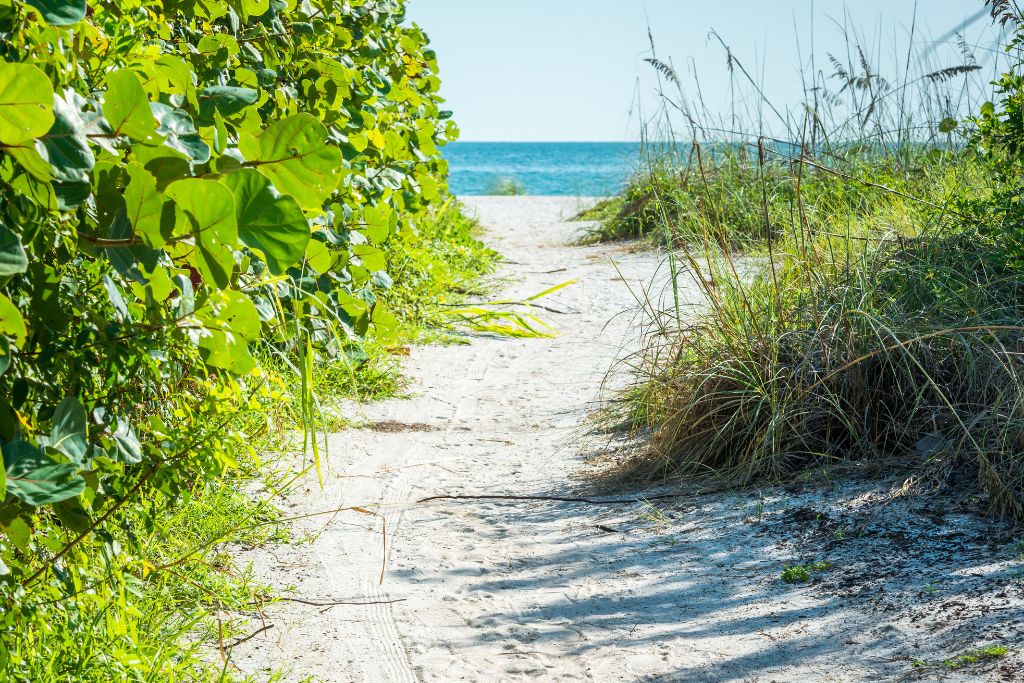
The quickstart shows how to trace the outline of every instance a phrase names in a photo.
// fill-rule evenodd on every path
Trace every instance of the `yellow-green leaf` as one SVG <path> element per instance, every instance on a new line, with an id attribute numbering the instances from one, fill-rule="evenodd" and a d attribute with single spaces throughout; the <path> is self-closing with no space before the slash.
<path id="1" fill-rule="evenodd" d="M 305 209 L 320 209 L 337 184 L 337 171 L 342 159 L 340 149 L 328 143 L 326 126 L 309 114 L 301 113 L 289 117 L 270 126 L 256 140 L 241 138 L 240 149 L 250 163 L 271 180 L 278 191 L 291 196 Z"/>
<path id="2" fill-rule="evenodd" d="M 11 300 L 5 294 L 0 294 L 0 334 L 4 334 L 15 338 L 16 344 L 20 346 L 24 343 L 27 333 L 26 327 L 20 311 L 16 308 Z"/>
<path id="3" fill-rule="evenodd" d="M 42 70 L 32 64 L 12 63 L 0 64 L 0 143 L 7 145 L 15 145 L 46 134 L 54 123 L 53 109 L 54 95 L 50 80 Z"/>

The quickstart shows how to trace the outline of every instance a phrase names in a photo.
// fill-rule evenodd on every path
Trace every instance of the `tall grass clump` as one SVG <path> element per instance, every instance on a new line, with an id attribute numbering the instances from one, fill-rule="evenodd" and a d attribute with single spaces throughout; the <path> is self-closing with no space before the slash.
<path id="1" fill-rule="evenodd" d="M 946 154 L 926 154 L 926 149 L 917 150 L 911 163 L 872 149 L 851 147 L 830 154 L 793 172 L 801 151 L 760 141 L 732 144 L 693 142 L 685 159 L 670 154 L 653 159 L 648 167 L 632 177 L 622 195 L 603 201 L 579 217 L 593 221 L 584 231 L 581 241 L 591 243 L 628 239 L 651 239 L 655 244 L 685 247 L 711 243 L 725 249 L 748 251 L 790 232 L 799 194 L 801 217 L 811 231 L 842 230 L 849 221 L 867 224 L 866 218 L 887 210 L 893 220 L 910 225 L 922 204 L 903 201 L 905 195 L 941 200 L 949 188 L 952 159 Z M 844 179 L 870 177 L 873 184 L 882 185 L 892 192 L 865 192 L 863 187 Z"/>
<path id="2" fill-rule="evenodd" d="M 740 278 L 721 262 L 705 272 L 708 309 L 648 346 L 643 412 L 634 415 L 634 426 L 653 426 L 650 450 L 636 462 L 650 473 L 717 476 L 741 483 L 783 479 L 804 468 L 858 461 L 873 473 L 903 470 L 910 459 L 937 468 L 944 479 L 975 470 L 1003 510 L 1020 511 L 1014 494 L 1024 491 L 1024 470 L 1019 454 L 1024 438 L 1024 368 L 1018 358 L 1024 347 L 1024 278 L 1007 266 L 1003 248 L 977 235 L 953 234 L 893 240 L 882 246 L 838 240 L 814 245 L 815 250 L 832 248 L 832 253 L 809 252 L 807 258 L 790 258 L 776 267 L 774 275 L 764 265 Z"/>
<path id="3" fill-rule="evenodd" d="M 484 194 L 492 196 L 520 196 L 528 194 L 524 183 L 520 179 L 513 177 L 500 177 L 491 181 L 487 186 Z"/>
<path id="4" fill-rule="evenodd" d="M 939 68 L 925 58 L 907 62 L 902 80 L 887 81 L 874 72 L 858 43 L 849 44 L 857 66 L 833 62 L 838 93 L 809 78 L 805 117 L 767 144 L 764 135 L 745 137 L 731 125 L 728 142 L 700 138 L 717 126 L 679 101 L 672 108 L 683 113 L 693 139 L 678 145 L 675 165 L 662 159 L 637 181 L 652 189 L 649 215 L 633 209 L 629 193 L 609 206 L 595 238 L 651 235 L 667 246 L 674 273 L 674 306 L 648 309 L 642 351 L 627 360 L 638 379 L 612 410 L 627 428 L 649 438 L 624 464 L 629 473 L 647 476 L 711 477 L 737 484 L 778 481 L 809 472 L 856 472 L 897 477 L 985 494 L 994 513 L 1024 519 L 1024 271 L 1020 270 L 1019 197 L 1024 130 L 1017 127 L 1021 88 L 1020 16 L 1011 3 L 994 2 L 989 10 L 1012 29 L 1005 74 L 992 91 L 983 90 L 970 52 L 960 49 L 966 63 Z M 852 111 L 840 116 L 838 94 L 850 95 Z M 662 77 L 678 80 L 669 65 L 654 59 Z M 747 74 L 730 49 L 730 72 Z M 682 298 L 701 301 L 695 313 L 679 305 Z"/>

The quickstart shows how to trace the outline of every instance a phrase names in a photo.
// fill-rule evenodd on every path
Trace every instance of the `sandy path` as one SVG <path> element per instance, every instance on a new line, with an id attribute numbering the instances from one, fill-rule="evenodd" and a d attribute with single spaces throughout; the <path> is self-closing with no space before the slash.
<path id="1" fill-rule="evenodd" d="M 284 602 L 265 615 L 273 628 L 233 650 L 233 661 L 245 673 L 284 667 L 289 681 L 312 675 L 330 682 L 495 681 L 780 681 L 891 680 L 910 671 L 913 660 L 940 660 L 986 642 L 1019 643 L 1024 622 L 1018 570 L 1010 552 L 979 545 L 992 528 L 966 515 L 950 515 L 934 530 L 899 499 L 863 521 L 858 490 L 826 495 L 788 491 L 709 496 L 670 505 L 602 507 L 573 503 L 435 502 L 417 505 L 411 501 L 441 493 L 574 495 L 582 457 L 571 439 L 593 404 L 602 377 L 628 337 L 633 296 L 620 279 L 648 283 L 658 270 L 660 255 L 614 247 L 570 247 L 565 242 L 578 226 L 561 221 L 578 207 L 579 199 L 477 198 L 466 201 L 488 228 L 488 239 L 506 256 L 511 295 L 535 293 L 571 278 L 579 281 L 546 303 L 568 313 L 545 315 L 561 332 L 551 340 L 474 339 L 470 346 L 416 348 L 407 368 L 416 381 L 412 397 L 364 407 L 368 423 L 393 422 L 390 431 L 353 430 L 329 436 L 331 471 L 323 491 L 311 480 L 284 508 L 296 516 L 354 504 L 378 511 L 387 519 L 387 556 L 383 558 L 380 520 L 352 512 L 300 522 L 310 542 L 248 553 L 259 575 L 311 602 L 380 601 L 388 604 L 324 607 Z M 940 667 L 919 669 L 917 675 L 947 674 L 965 680 L 1018 680 L 1020 658 L 1013 655 L 970 675 Z M 797 587 L 778 580 L 783 563 L 824 559 L 834 568 Z M 853 540 L 839 529 L 856 529 Z"/>

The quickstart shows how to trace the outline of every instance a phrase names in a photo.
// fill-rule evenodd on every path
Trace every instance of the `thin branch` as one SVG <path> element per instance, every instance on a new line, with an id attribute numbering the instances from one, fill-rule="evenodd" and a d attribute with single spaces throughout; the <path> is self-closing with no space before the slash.
<path id="1" fill-rule="evenodd" d="M 223 651 L 229 651 L 233 648 L 238 646 L 275 627 L 274 623 L 270 623 L 255 631 L 247 636 L 242 637 L 227 645 L 222 645 Z"/>
<path id="2" fill-rule="evenodd" d="M 666 494 L 641 498 L 619 499 L 598 499 L 535 495 L 438 495 L 425 498 L 416 501 L 417 505 L 433 501 L 446 500 L 463 500 L 467 501 L 480 500 L 520 502 L 527 501 L 559 502 L 578 503 L 594 505 L 627 505 L 641 503 L 651 500 L 658 500 L 676 498 L 692 495 L 692 493 L 683 493 L 679 494 Z"/>
<path id="3" fill-rule="evenodd" d="M 338 601 L 320 602 L 288 597 L 279 597 L 274 600 L 292 602 L 305 605 L 317 607 L 350 606 L 366 606 L 387 604 L 391 604 L 406 601 L 406 598 L 400 598 L 388 600 L 372 601 Z"/>

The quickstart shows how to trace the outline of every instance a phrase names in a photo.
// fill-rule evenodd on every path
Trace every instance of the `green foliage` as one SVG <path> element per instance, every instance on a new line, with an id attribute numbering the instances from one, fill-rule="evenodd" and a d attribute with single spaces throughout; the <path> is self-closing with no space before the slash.
<path id="1" fill-rule="evenodd" d="M 518 178 L 512 177 L 502 177 L 491 182 L 486 189 L 484 194 L 495 196 L 518 196 L 527 194 L 526 187 Z"/>
<path id="2" fill-rule="evenodd" d="M 776 246 L 776 263 L 737 262 L 712 255 L 707 266 L 691 260 L 707 308 L 682 320 L 672 310 L 659 313 L 637 366 L 644 369 L 622 421 L 632 430 L 653 429 L 652 450 L 633 463 L 641 472 L 701 476 L 712 472 L 738 483 L 788 478 L 804 468 L 837 467 L 843 462 L 860 462 L 873 471 L 925 468 L 950 485 L 973 485 L 988 494 L 993 511 L 1016 518 L 1023 512 L 1024 465 L 1016 445 L 1024 435 L 1024 375 L 1014 358 L 1021 348 L 1020 320 L 1024 319 L 1024 277 L 1008 264 L 1002 244 L 978 234 L 943 227 L 939 213 L 931 226 L 921 225 L 922 236 L 869 237 L 880 230 L 829 236 L 798 230 Z M 876 218 L 888 226 L 887 212 Z"/>
<path id="3" fill-rule="evenodd" d="M 475 221 L 466 218 L 457 203 L 450 201 L 430 211 L 428 218 L 420 222 L 415 231 L 403 231 L 392 241 L 388 256 L 388 272 L 394 279 L 394 284 L 384 296 L 385 301 L 396 313 L 403 322 L 423 329 L 445 327 L 451 322 L 446 311 L 461 304 L 466 295 L 486 293 L 480 289 L 480 276 L 492 271 L 497 255 L 477 238 L 478 227 Z"/>
<path id="4" fill-rule="evenodd" d="M 581 214 L 577 219 L 595 221 L 580 235 L 583 243 L 647 239 L 659 245 L 693 247 L 708 243 L 739 250 L 759 249 L 772 239 L 781 239 L 790 228 L 798 201 L 808 230 L 843 232 L 850 221 L 871 222 L 885 210 L 898 220 L 900 229 L 910 230 L 924 212 L 922 204 L 903 201 L 901 194 L 940 200 L 949 189 L 944 175 L 953 160 L 937 150 L 919 149 L 909 161 L 851 145 L 843 154 L 833 154 L 802 167 L 800 175 L 792 172 L 786 154 L 769 155 L 761 162 L 743 146 L 711 145 L 698 154 L 697 146 L 684 156 L 681 149 L 658 158 L 632 177 L 622 195 L 604 200 Z M 856 178 L 866 178 L 895 192 L 867 192 L 856 184 Z"/>
<path id="5" fill-rule="evenodd" d="M 973 148 L 985 161 L 995 183 L 990 194 L 980 197 L 963 197 L 960 208 L 979 230 L 1004 242 L 1008 256 L 1018 266 L 1024 262 L 1024 204 L 1020 187 L 1024 181 L 1024 27 L 1014 11 L 1007 15 L 1013 30 L 1005 49 L 1011 60 L 1011 66 L 995 83 L 995 102 L 986 102 L 973 120 L 974 128 L 972 139 Z"/>
<path id="6" fill-rule="evenodd" d="M 21 610 L 31 605 L 32 617 L 46 626 L 18 631 L 20 637 L 5 639 L 5 671 L 12 681 L 176 681 L 221 681 L 217 642 L 230 646 L 232 640 L 253 630 L 245 625 L 256 606 L 266 600 L 267 588 L 254 581 L 246 568 L 232 567 L 224 539 L 248 545 L 284 539 L 275 511 L 264 502 L 253 502 L 237 480 L 220 480 L 196 489 L 190 499 L 166 514 L 153 507 L 127 513 L 123 526 L 135 530 L 136 538 L 117 531 L 79 549 L 68 561 L 60 582 L 34 588 L 32 601 L 21 600 Z M 143 532 L 147 515 L 161 514 L 159 530 Z M 29 624 L 26 613 L 6 615 L 12 626 Z M 66 593 L 80 591 L 70 599 Z"/>
<path id="7" fill-rule="evenodd" d="M 955 670 L 980 664 L 984 662 L 1001 658 L 1010 652 L 1010 648 L 1001 644 L 995 643 L 974 649 L 956 656 L 934 663 L 923 660 L 915 660 L 912 665 L 914 669 L 943 668 L 949 670 Z"/>
<path id="8" fill-rule="evenodd" d="M 781 580 L 787 583 L 805 583 L 810 581 L 812 574 L 827 571 L 832 568 L 830 563 L 823 561 L 820 561 L 810 564 L 786 565 L 780 576 Z"/>
<path id="9" fill-rule="evenodd" d="M 0 597 L 9 607 L 0 626 L 0 678 L 15 680 L 170 680 L 199 674 L 176 639 L 199 628 L 200 611 L 152 613 L 135 599 L 179 580 L 145 566 L 146 543 L 166 532 L 166 525 L 236 468 L 254 435 L 272 433 L 288 388 L 297 385 L 300 425 L 314 427 L 314 365 L 344 363 L 369 343 L 383 349 L 396 334 L 398 320 L 386 305 L 401 268 L 396 262 L 403 236 L 430 222 L 446 196 L 445 165 L 437 150 L 458 132 L 439 105 L 436 59 L 420 29 L 402 25 L 404 0 L 313 0 L 297 3 L 280 0 L 137 0 L 58 2 L 0 2 L 0 434 L 4 463 L 0 486 Z M 277 377 L 276 367 L 300 373 L 301 381 Z M 101 677 L 105 654 L 118 660 Z M 272 418 L 252 418 L 273 406 Z M 263 370 L 259 359 L 280 359 Z M 79 649 L 69 644 L 97 638 Z"/>
<path id="10" fill-rule="evenodd" d="M 651 434 L 650 445 L 627 466 L 640 475 L 716 476 L 740 484 L 789 478 L 804 470 L 833 469 L 845 462 L 857 462 L 872 472 L 925 469 L 946 485 L 971 486 L 987 495 L 992 511 L 1015 519 L 1024 516 L 1024 464 L 1017 445 L 1024 436 L 1024 374 L 1014 359 L 1020 351 L 1024 301 L 1016 223 L 1005 200 L 1019 194 L 1020 179 L 1007 172 L 1005 162 L 977 150 L 907 149 L 897 158 L 866 144 L 845 158 L 803 158 L 784 167 L 756 158 L 702 162 L 697 168 L 661 169 L 645 181 L 656 210 L 615 212 L 599 229 L 614 237 L 618 218 L 643 221 L 642 233 L 669 245 L 674 274 L 674 307 L 649 311 L 644 350 L 628 363 L 639 370 L 637 383 L 608 418 L 627 430 Z M 695 296 L 707 304 L 697 313 L 682 307 Z M 747 251 L 742 259 L 733 256 L 736 247 Z"/>

